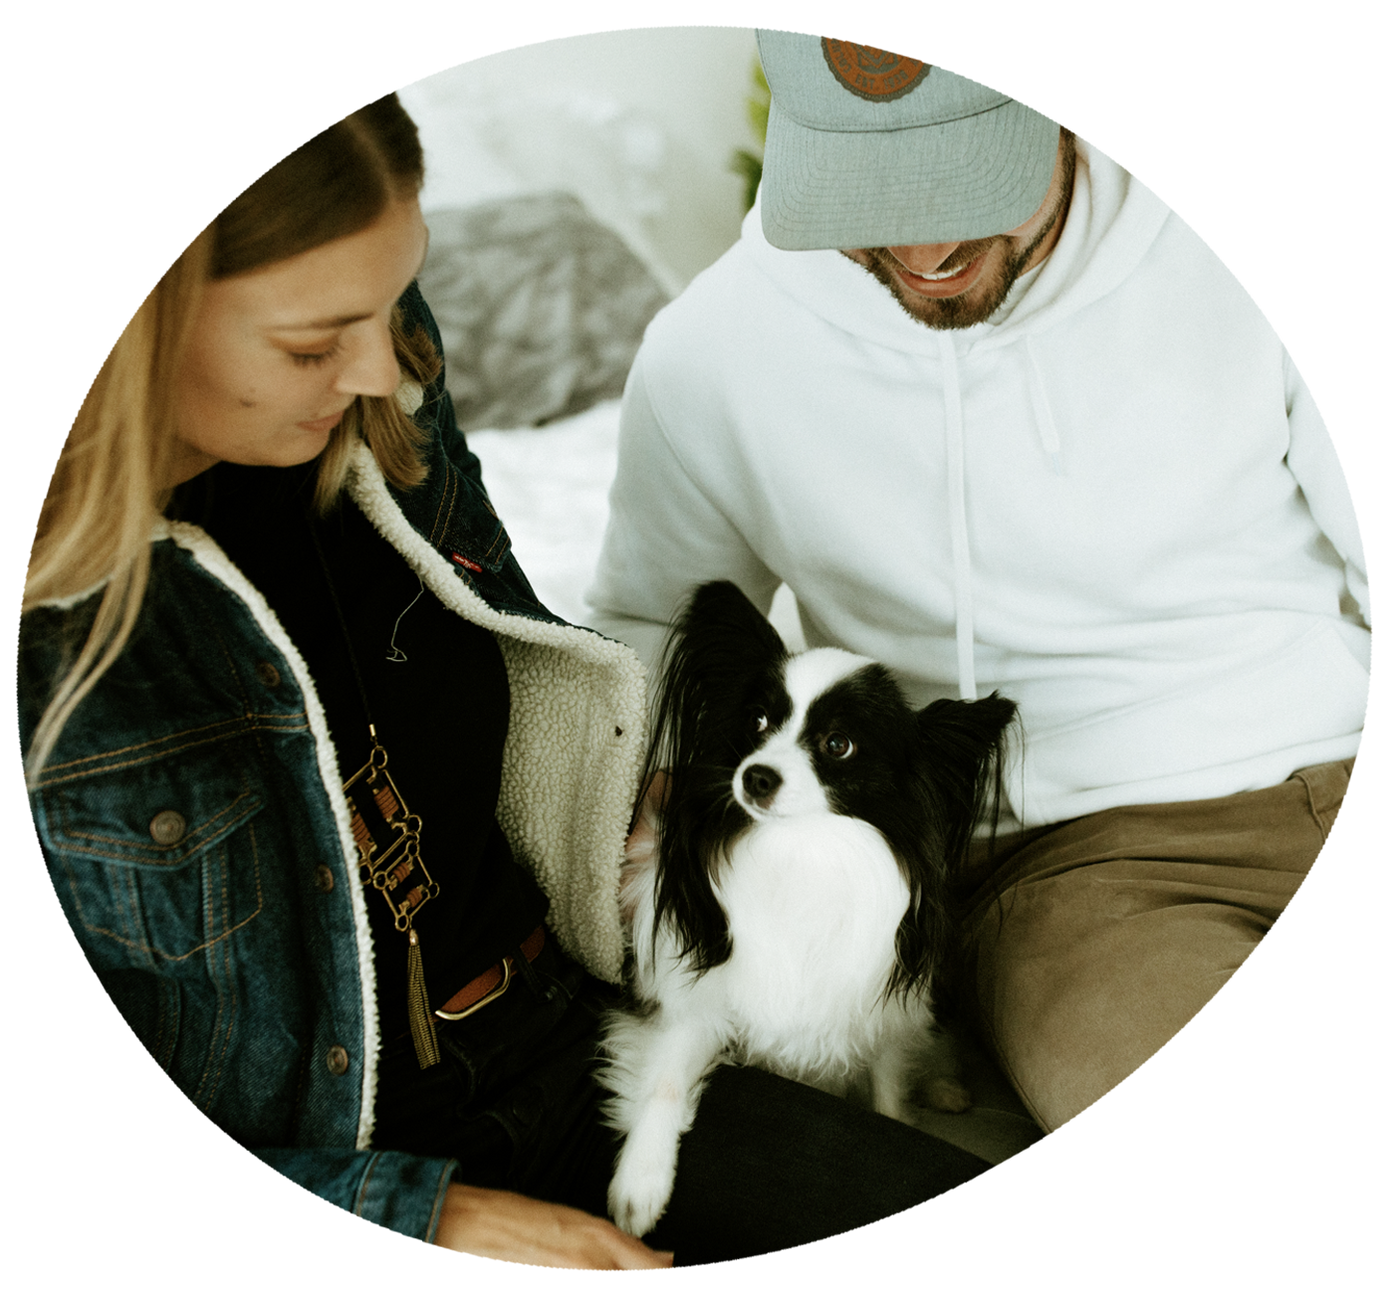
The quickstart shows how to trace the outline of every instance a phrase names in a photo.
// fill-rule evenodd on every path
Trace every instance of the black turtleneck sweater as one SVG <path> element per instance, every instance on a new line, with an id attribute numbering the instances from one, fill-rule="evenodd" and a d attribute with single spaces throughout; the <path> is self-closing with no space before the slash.
<path id="1" fill-rule="evenodd" d="M 410 811 L 420 816 L 423 865 L 441 892 L 414 913 L 430 1002 L 436 1009 L 490 964 L 518 948 L 544 917 L 547 901 L 526 871 L 515 863 L 495 816 L 510 705 L 508 680 L 498 645 L 490 631 L 463 621 L 421 588 L 418 577 L 351 503 L 344 501 L 327 517 L 313 518 L 310 502 L 317 463 L 289 469 L 238 467 L 225 462 L 178 489 L 170 514 L 203 526 L 264 596 L 308 665 L 327 718 L 343 781 L 364 766 L 371 750 L 370 717 L 388 756 L 388 771 Z M 367 886 L 365 894 L 373 937 L 381 1036 L 387 1041 L 407 1032 L 407 935 L 394 927 L 393 914 L 383 894 Z"/>

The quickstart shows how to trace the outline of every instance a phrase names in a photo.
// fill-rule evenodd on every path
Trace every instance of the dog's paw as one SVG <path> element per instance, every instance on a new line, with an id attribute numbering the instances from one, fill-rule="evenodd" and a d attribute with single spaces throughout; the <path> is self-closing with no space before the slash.
<path id="1" fill-rule="evenodd" d="M 608 1192 L 609 1212 L 615 1224 L 625 1232 L 640 1238 L 650 1232 L 661 1218 L 670 1199 L 674 1183 L 676 1156 L 675 1147 L 650 1149 L 633 1135 L 624 1147 Z"/>
<path id="2" fill-rule="evenodd" d="M 935 1076 L 926 1079 L 917 1092 L 917 1101 L 922 1107 L 948 1113 L 962 1113 L 972 1106 L 972 1095 L 964 1084 L 953 1076 Z"/>
<path id="3" fill-rule="evenodd" d="M 649 1233 L 660 1220 L 669 1201 L 673 1183 L 671 1178 L 658 1178 L 627 1180 L 615 1175 L 608 1194 L 609 1212 L 618 1228 L 631 1235 L 640 1238 Z"/>

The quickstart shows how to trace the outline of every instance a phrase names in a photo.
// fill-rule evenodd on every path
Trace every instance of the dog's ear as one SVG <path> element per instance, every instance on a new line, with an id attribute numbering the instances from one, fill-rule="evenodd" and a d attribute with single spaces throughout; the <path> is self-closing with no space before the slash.
<path id="1" fill-rule="evenodd" d="M 728 922 L 714 892 L 709 868 L 745 817 L 730 793 L 730 775 L 745 751 L 736 747 L 751 728 L 740 721 L 757 679 L 777 675 L 787 652 L 778 633 L 733 583 L 712 581 L 698 588 L 672 630 L 665 655 L 643 785 L 657 772 L 667 772 L 671 788 L 659 817 L 656 918 L 673 921 L 684 954 L 701 971 L 724 962 L 730 953 Z"/>
<path id="2" fill-rule="evenodd" d="M 748 667 L 765 667 L 782 659 L 787 652 L 780 636 L 768 620 L 733 582 L 715 581 L 698 586 L 673 629 L 671 653 L 685 652 L 692 657 L 692 666 L 731 669 L 735 660 L 744 660 Z"/>
<path id="3" fill-rule="evenodd" d="M 999 782 L 1007 730 L 1016 719 L 1017 705 L 995 692 L 978 701 L 936 700 L 917 713 L 917 723 L 924 748 L 959 799 L 980 815 L 991 781 Z"/>
<path id="4" fill-rule="evenodd" d="M 776 679 L 788 654 L 779 634 L 733 582 L 718 581 L 700 585 L 673 627 L 664 657 L 653 728 L 655 736 L 670 742 L 669 759 L 726 759 L 713 742 L 719 739 L 727 751 L 736 709 L 752 702 L 756 684 Z M 656 771 L 672 766 L 672 762 L 659 762 Z"/>
<path id="5" fill-rule="evenodd" d="M 945 794 L 951 832 L 948 843 L 952 860 L 960 858 L 984 809 L 990 807 L 993 826 L 1000 806 L 1000 787 L 1006 748 L 1006 732 L 1016 720 L 1017 705 L 995 692 L 979 701 L 936 700 L 916 714 L 921 741 L 938 774 L 938 781 Z"/>
<path id="6" fill-rule="evenodd" d="M 654 775 L 663 772 L 685 781 L 688 766 L 710 764 L 706 772 L 723 771 L 725 784 L 734 767 L 725 765 L 733 751 L 732 716 L 752 701 L 755 679 L 777 679 L 788 653 L 780 635 L 732 581 L 712 581 L 697 587 L 673 625 L 663 655 L 652 720 L 652 733 L 637 802 Z"/>
<path id="7" fill-rule="evenodd" d="M 936 1011 L 950 1007 L 947 967 L 953 933 L 947 910 L 947 884 L 967 853 L 974 831 L 987 807 L 994 831 L 999 808 L 1005 733 L 1016 717 L 1016 704 L 994 693 L 981 701 L 936 700 L 915 715 L 924 770 L 919 782 L 928 816 L 918 838 L 903 840 L 897 851 L 908 858 L 912 898 L 897 934 L 898 964 L 889 986 L 897 992 L 922 983 L 932 990 Z"/>
<path id="8" fill-rule="evenodd" d="M 935 700 L 918 713 L 917 717 L 921 733 L 951 753 L 959 751 L 968 756 L 976 756 L 980 749 L 984 754 L 997 746 L 1007 728 L 1015 719 L 1017 708 L 1015 703 L 994 692 L 984 699 L 970 702 L 947 699 Z"/>

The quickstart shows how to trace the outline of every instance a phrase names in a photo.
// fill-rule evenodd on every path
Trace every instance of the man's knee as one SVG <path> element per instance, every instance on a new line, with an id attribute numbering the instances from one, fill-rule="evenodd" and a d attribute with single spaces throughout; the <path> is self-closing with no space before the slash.
<path id="1" fill-rule="evenodd" d="M 1152 864 L 1122 861 L 1099 863 L 1017 887 L 984 917 L 976 952 L 977 993 L 982 1024 L 1029 1110 L 1047 1131 L 1063 1124 L 1129 1075 L 1182 1028 L 1219 989 L 1259 941 L 1272 921 L 1257 910 L 1192 895 L 1169 877 L 1154 877 Z"/>

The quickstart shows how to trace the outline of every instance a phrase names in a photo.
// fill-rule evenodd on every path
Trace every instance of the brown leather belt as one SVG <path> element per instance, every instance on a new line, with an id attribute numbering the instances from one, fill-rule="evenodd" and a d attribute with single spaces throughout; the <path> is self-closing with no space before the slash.
<path id="1" fill-rule="evenodd" d="M 452 997 L 440 1008 L 434 1011 L 438 1018 L 448 1021 L 456 1021 L 473 1013 L 503 995 L 510 985 L 514 960 L 513 956 L 507 956 L 472 980 Z M 537 927 L 521 945 L 520 950 L 527 962 L 533 962 L 543 950 L 546 940 L 545 926 Z"/>

